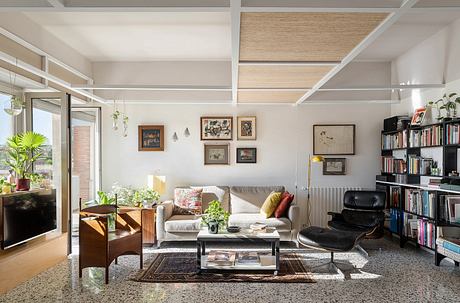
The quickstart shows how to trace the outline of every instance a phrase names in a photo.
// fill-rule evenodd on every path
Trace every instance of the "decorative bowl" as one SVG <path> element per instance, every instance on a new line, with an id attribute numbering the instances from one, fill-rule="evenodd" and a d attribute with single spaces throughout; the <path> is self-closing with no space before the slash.
<path id="1" fill-rule="evenodd" d="M 240 231 L 242 229 L 238 226 L 228 226 L 227 229 L 228 232 L 231 233 L 236 233 Z"/>

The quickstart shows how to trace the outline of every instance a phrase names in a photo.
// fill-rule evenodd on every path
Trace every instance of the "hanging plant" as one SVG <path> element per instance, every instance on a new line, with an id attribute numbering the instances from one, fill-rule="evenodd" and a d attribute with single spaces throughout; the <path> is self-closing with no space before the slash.
<path id="1" fill-rule="evenodd" d="M 113 130 L 118 130 L 118 120 L 121 114 L 122 113 L 118 110 L 115 110 L 111 115 L 112 120 L 113 118 L 112 125 Z"/>
<path id="2" fill-rule="evenodd" d="M 4 107 L 4 111 L 8 114 L 12 116 L 15 116 L 20 114 L 25 106 L 24 102 L 20 97 L 16 96 L 12 96 L 9 101 L 5 101 L 7 102 Z"/>
<path id="3" fill-rule="evenodd" d="M 128 133 L 127 134 L 128 128 L 128 124 L 129 120 L 128 115 L 127 117 L 124 113 L 123 116 L 123 120 L 122 118 L 123 124 L 123 136 L 126 137 L 127 137 Z"/>

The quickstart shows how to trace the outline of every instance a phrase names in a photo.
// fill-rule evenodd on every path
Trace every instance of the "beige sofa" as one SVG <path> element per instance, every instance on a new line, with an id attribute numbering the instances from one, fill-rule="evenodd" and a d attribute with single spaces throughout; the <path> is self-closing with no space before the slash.
<path id="1" fill-rule="evenodd" d="M 282 241 L 292 241 L 296 242 L 299 220 L 299 207 L 292 203 L 287 212 L 287 217 L 277 218 L 274 217 L 266 218 L 259 213 L 260 209 L 266 198 L 273 191 L 284 191 L 284 186 L 234 186 L 230 187 L 226 186 L 197 186 L 197 188 L 203 188 L 202 201 L 203 199 L 203 209 L 206 209 L 210 201 L 215 200 L 219 200 L 225 210 L 230 211 L 229 225 L 235 225 L 245 228 L 249 228 L 250 224 L 257 222 L 261 222 L 266 224 L 271 227 L 276 227 L 280 235 Z M 195 240 L 198 233 L 201 228 L 201 217 L 192 215 L 173 215 L 173 201 L 166 201 L 157 207 L 157 214 L 156 227 L 158 243 L 159 245 L 164 241 L 174 241 Z"/>

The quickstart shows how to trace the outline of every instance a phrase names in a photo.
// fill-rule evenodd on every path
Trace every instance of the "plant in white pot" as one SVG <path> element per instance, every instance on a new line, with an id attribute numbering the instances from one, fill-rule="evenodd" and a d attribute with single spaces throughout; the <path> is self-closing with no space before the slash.
<path id="1" fill-rule="evenodd" d="M 41 134 L 28 131 L 28 132 L 17 134 L 12 136 L 7 139 L 7 150 L 8 156 L 5 164 L 11 167 L 15 174 L 16 180 L 16 190 L 21 191 L 26 191 L 30 189 L 30 178 L 33 173 L 33 165 L 37 159 L 42 156 L 42 146 L 46 141 L 46 137 Z"/>
<path id="2" fill-rule="evenodd" d="M 229 216 L 229 212 L 225 211 L 222 207 L 220 202 L 216 200 L 212 200 L 209 204 L 202 217 L 202 223 L 208 226 L 209 233 L 217 234 L 220 228 L 223 228 L 228 222 Z"/>

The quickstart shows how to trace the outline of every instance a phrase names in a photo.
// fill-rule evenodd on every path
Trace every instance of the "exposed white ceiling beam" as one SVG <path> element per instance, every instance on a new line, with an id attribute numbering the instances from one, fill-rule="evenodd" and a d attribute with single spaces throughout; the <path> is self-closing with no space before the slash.
<path id="1" fill-rule="evenodd" d="M 69 90 L 82 95 L 92 100 L 102 103 L 106 103 L 105 99 L 83 90 L 72 88 L 71 84 L 59 78 L 33 66 L 14 57 L 4 52 L 0 51 L 0 60 L 4 61 L 10 64 L 14 65 L 39 77 L 46 79 L 55 83 Z"/>
<path id="2" fill-rule="evenodd" d="M 377 99 L 373 100 L 312 100 L 307 103 L 300 104 L 303 105 L 335 105 L 340 104 L 338 105 L 351 104 L 364 104 L 362 103 L 371 104 L 399 104 L 401 100 L 394 99 L 396 100 L 388 99 Z"/>
<path id="3" fill-rule="evenodd" d="M 185 6 L 181 7 L 177 6 L 165 7 L 157 6 L 159 7 L 151 6 L 108 6 L 74 7 L 70 6 L 56 7 L 45 7 L 39 6 L 35 7 L 13 6 L 0 6 L 0 12 L 132 12 L 130 13 L 137 12 L 229 12 L 230 8 L 229 7 L 215 6 L 203 7 L 205 6 Z"/>
<path id="4" fill-rule="evenodd" d="M 47 2 L 55 8 L 64 8 L 65 6 L 63 2 L 63 0 L 47 0 Z"/>
<path id="5" fill-rule="evenodd" d="M 134 84 L 126 85 L 97 84 L 93 85 L 87 84 L 88 85 L 72 84 L 72 88 L 79 89 L 104 90 L 116 90 L 139 91 L 232 91 L 232 87 L 220 86 L 203 86 L 181 85 L 165 85 L 161 86 L 157 85 L 138 85 Z"/>
<path id="6" fill-rule="evenodd" d="M 343 59 L 340 64 L 331 69 L 319 82 L 314 85 L 314 87 L 301 97 L 295 104 L 300 104 L 302 103 L 315 93 L 324 85 L 338 73 L 355 58 L 365 49 L 371 44 L 413 6 L 419 1 L 417 0 L 405 0 L 399 9 L 395 12 L 389 14 L 386 19 L 382 22 L 364 39 L 347 55 Z"/>
<path id="7" fill-rule="evenodd" d="M 232 55 L 232 67 L 231 65 L 232 73 L 232 104 L 236 105 L 238 101 L 238 76 L 239 60 L 240 38 L 240 30 L 241 0 L 231 0 L 230 4 L 231 12 L 231 33 Z"/>
<path id="8" fill-rule="evenodd" d="M 334 66 L 340 64 L 340 62 L 338 61 L 309 61 L 311 62 L 303 61 L 240 61 L 238 66 Z"/>

